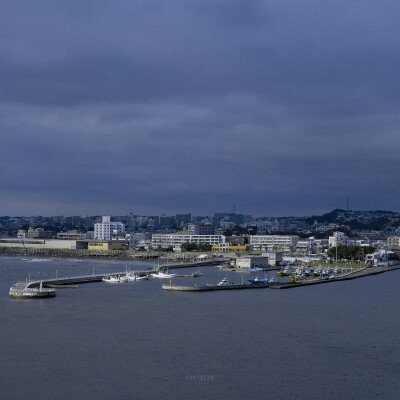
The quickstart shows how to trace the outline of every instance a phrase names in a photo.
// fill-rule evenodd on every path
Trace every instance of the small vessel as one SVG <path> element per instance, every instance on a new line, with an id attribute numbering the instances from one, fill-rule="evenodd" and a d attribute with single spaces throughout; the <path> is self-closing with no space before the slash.
<path id="1" fill-rule="evenodd" d="M 126 274 L 125 277 L 124 276 L 126 282 L 128 282 L 135 281 L 136 279 L 136 275 L 130 272 Z"/>
<path id="2" fill-rule="evenodd" d="M 229 283 L 226 277 L 222 279 L 218 284 L 218 286 L 222 286 L 229 285 Z"/>
<path id="3" fill-rule="evenodd" d="M 251 284 L 266 284 L 269 282 L 265 279 L 260 279 L 259 277 L 255 277 L 255 278 L 247 281 Z"/>
<path id="4" fill-rule="evenodd" d="M 202 273 L 200 271 L 196 271 L 192 273 L 191 276 L 192 277 L 197 277 L 202 276 Z"/>
<path id="5" fill-rule="evenodd" d="M 159 271 L 150 275 L 153 277 L 158 278 L 163 278 L 161 279 L 167 278 L 171 278 L 176 276 L 176 274 L 169 274 L 167 270 L 166 274 L 165 272 L 161 270 Z"/>
<path id="6" fill-rule="evenodd" d="M 141 276 L 137 275 L 135 275 L 135 279 L 134 279 L 135 281 L 142 280 L 146 280 L 150 279 L 148 277 L 148 275 Z"/>
<path id="7" fill-rule="evenodd" d="M 142 276 L 135 274 L 131 272 L 124 277 L 125 279 L 125 281 L 130 282 L 140 280 L 148 280 L 148 275 L 142 275 Z"/>
<path id="8" fill-rule="evenodd" d="M 290 276 L 291 281 L 305 280 L 308 278 L 303 274 L 305 273 L 300 273 L 296 274 Z"/>
<path id="9" fill-rule="evenodd" d="M 278 279 L 277 280 L 277 276 L 274 276 L 268 280 L 268 283 L 274 285 L 274 284 L 278 284 L 280 283 Z"/>
<path id="10" fill-rule="evenodd" d="M 120 279 L 122 278 L 119 276 L 111 276 L 107 277 L 104 277 L 102 280 L 103 283 L 120 283 L 124 282 L 124 279 Z"/>

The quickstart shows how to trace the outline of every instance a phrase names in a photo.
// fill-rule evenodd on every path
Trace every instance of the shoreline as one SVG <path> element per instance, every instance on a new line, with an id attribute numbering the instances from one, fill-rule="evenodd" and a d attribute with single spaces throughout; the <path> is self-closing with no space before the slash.
<path id="1" fill-rule="evenodd" d="M 140 252 L 129 250 L 106 250 L 100 251 L 81 249 L 40 249 L 24 248 L 0 247 L 0 256 L 19 257 L 53 257 L 70 258 L 93 259 L 97 258 L 121 260 L 140 260 L 145 261 L 158 260 L 188 263 L 189 262 L 198 261 L 198 256 L 205 253 L 200 252 L 177 254 L 170 253 L 164 254 L 154 251 L 146 251 Z M 211 255 L 209 259 L 214 260 L 217 258 Z M 220 256 L 218 259 L 221 260 Z"/>

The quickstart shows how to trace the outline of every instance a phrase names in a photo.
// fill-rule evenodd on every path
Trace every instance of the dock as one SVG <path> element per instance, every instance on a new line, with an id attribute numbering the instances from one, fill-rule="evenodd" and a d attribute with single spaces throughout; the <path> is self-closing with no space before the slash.
<path id="1" fill-rule="evenodd" d="M 382 273 L 400 269 L 400 265 L 394 265 L 396 266 L 378 267 L 371 267 L 361 268 L 355 271 L 352 271 L 345 274 L 332 277 L 328 278 L 320 278 L 290 282 L 286 282 L 281 284 L 277 284 L 270 287 L 273 289 L 286 289 L 298 287 L 335 282 L 350 280 L 368 276 L 376 275 Z"/>
<path id="2" fill-rule="evenodd" d="M 187 286 L 169 285 L 163 284 L 162 287 L 163 290 L 176 291 L 195 292 L 202 291 L 225 290 L 251 289 L 262 288 L 266 288 L 270 286 L 270 284 L 241 284 L 243 283 L 236 284 L 232 283 L 227 285 L 213 285 L 191 286 Z"/>
<path id="3" fill-rule="evenodd" d="M 238 283 L 240 284 L 231 283 L 228 285 L 209 285 L 211 284 L 200 286 L 184 286 L 172 285 L 172 281 L 169 285 L 163 284 L 162 287 L 163 290 L 172 291 L 197 292 L 201 291 L 224 290 L 249 289 L 261 288 L 278 289 L 286 289 L 298 287 L 342 281 L 348 280 L 379 274 L 390 271 L 400 269 L 400 265 L 385 267 L 372 267 L 362 268 L 355 271 L 348 272 L 347 274 L 337 276 L 330 278 L 314 278 L 306 280 L 301 280 L 292 282 L 257 284 L 250 284 Z"/>

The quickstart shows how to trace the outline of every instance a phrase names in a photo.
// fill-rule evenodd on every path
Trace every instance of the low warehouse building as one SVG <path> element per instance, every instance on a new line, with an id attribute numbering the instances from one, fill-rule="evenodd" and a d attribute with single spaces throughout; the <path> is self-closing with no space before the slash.
<path id="1" fill-rule="evenodd" d="M 236 261 L 236 266 L 242 269 L 263 269 L 268 267 L 269 266 L 268 257 L 241 257 L 243 258 L 238 258 Z"/>

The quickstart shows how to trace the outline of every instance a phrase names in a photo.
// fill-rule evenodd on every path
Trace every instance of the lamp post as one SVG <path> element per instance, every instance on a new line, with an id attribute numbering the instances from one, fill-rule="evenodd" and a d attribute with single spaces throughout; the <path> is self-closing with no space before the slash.
<path id="1" fill-rule="evenodd" d="M 338 257 L 338 244 L 336 240 L 336 248 L 335 246 L 336 252 L 336 265 L 337 267 Z"/>

